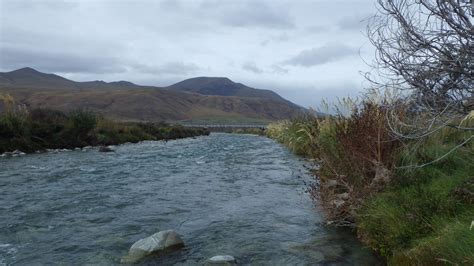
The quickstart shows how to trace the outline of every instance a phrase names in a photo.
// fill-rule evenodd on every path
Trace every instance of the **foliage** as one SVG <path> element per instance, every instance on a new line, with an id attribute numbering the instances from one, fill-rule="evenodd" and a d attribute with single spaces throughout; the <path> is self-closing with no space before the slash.
<path id="1" fill-rule="evenodd" d="M 474 209 L 473 201 L 474 167 L 473 144 L 459 148 L 439 164 L 433 164 L 418 168 L 401 169 L 397 170 L 396 175 L 399 179 L 385 192 L 376 195 L 369 200 L 361 210 L 358 216 L 358 232 L 363 240 L 394 264 L 439 264 L 443 262 L 472 265 L 474 261 L 474 231 L 470 230 Z M 404 151 L 401 155 L 400 160 L 417 161 L 430 160 L 443 153 L 457 143 L 452 135 L 459 137 L 459 132 L 445 129 L 443 133 L 439 133 L 430 137 L 416 153 Z"/>
<path id="2" fill-rule="evenodd" d="M 306 156 L 311 156 L 310 152 L 313 150 L 308 147 L 311 147 L 314 140 L 311 138 L 314 136 L 313 131 L 317 129 L 318 123 L 317 117 L 309 115 L 307 116 L 298 118 L 291 120 L 285 120 L 269 124 L 266 130 L 266 135 L 286 145 L 295 153 L 299 155 Z"/>
<path id="3" fill-rule="evenodd" d="M 353 226 L 354 212 L 360 205 L 361 200 L 382 188 L 390 181 L 389 170 L 393 168 L 395 163 L 394 155 L 400 144 L 397 140 L 392 139 L 385 125 L 386 106 L 372 101 L 366 101 L 354 106 L 351 116 L 346 117 L 341 114 L 321 118 L 310 116 L 290 121 L 285 121 L 269 125 L 267 135 L 286 145 L 297 154 L 304 155 L 320 162 L 318 173 L 322 186 L 317 190 L 313 191 L 314 197 L 320 199 L 328 206 L 335 205 L 331 208 L 325 208 L 328 212 L 328 218 L 339 225 L 346 225 Z M 336 185 L 326 186 L 327 183 Z"/>
<path id="4" fill-rule="evenodd" d="M 255 127 L 256 128 L 239 128 L 235 130 L 232 131 L 232 133 L 239 134 L 244 134 L 261 135 L 265 135 L 265 132 L 263 128 L 259 128 Z"/>
<path id="5" fill-rule="evenodd" d="M 20 150 L 24 152 L 33 152 L 37 150 L 82 147 L 90 145 L 111 145 L 129 142 L 137 142 L 143 140 L 163 140 L 190 137 L 200 135 L 209 135 L 209 130 L 201 128 L 185 128 L 181 126 L 174 126 L 163 123 L 130 123 L 118 122 L 107 119 L 87 110 L 77 110 L 66 114 L 59 111 L 44 109 L 35 109 L 28 111 L 21 109 L 5 112 L 0 115 L 0 153 L 16 150 Z"/>
<path id="6" fill-rule="evenodd" d="M 384 257 L 391 263 L 400 265 L 439 264 L 445 262 L 461 264 L 473 264 L 474 231 L 468 231 L 474 212 L 472 205 L 474 181 L 474 143 L 464 141 L 471 136 L 468 132 L 445 128 L 425 139 L 403 141 L 392 135 L 387 125 L 387 112 L 398 111 L 402 116 L 406 109 L 394 110 L 382 101 L 370 101 L 366 99 L 354 107 L 350 116 L 344 116 L 340 114 L 323 118 L 303 118 L 275 123 L 268 126 L 267 135 L 286 145 L 293 151 L 306 156 L 318 162 L 317 178 L 321 186 L 312 189 L 312 197 L 323 205 L 330 223 L 340 226 L 348 226 L 355 227 L 361 239 Z M 474 120 L 467 117 L 460 124 L 470 126 Z M 435 160 L 446 154 L 439 162 Z"/>

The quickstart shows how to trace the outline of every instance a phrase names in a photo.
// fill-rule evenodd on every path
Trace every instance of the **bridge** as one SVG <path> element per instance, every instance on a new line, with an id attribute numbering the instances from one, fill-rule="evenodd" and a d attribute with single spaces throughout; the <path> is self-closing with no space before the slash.
<path id="1" fill-rule="evenodd" d="M 243 130 L 256 129 L 263 131 L 266 129 L 267 125 L 265 124 L 214 124 L 192 123 L 181 123 L 182 126 L 189 127 L 202 127 L 207 128 L 212 132 L 234 132 L 239 130 Z"/>

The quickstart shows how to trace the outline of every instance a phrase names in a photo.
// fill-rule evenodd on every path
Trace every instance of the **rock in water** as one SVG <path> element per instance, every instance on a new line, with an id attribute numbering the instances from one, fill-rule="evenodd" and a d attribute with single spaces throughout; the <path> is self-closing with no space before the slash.
<path id="1" fill-rule="evenodd" d="M 100 152 L 114 152 L 114 150 L 106 146 L 100 146 L 99 151 Z"/>
<path id="2" fill-rule="evenodd" d="M 218 255 L 211 258 L 207 261 L 207 265 L 214 265 L 225 266 L 229 266 L 236 265 L 236 261 L 234 257 L 229 255 Z"/>
<path id="3" fill-rule="evenodd" d="M 175 231 L 171 230 L 165 230 L 154 234 L 146 238 L 139 240 L 132 245 L 127 256 L 122 259 L 122 263 L 134 263 L 147 256 L 153 253 L 157 253 L 157 252 L 180 248 L 184 246 L 184 243 L 180 236 Z"/>

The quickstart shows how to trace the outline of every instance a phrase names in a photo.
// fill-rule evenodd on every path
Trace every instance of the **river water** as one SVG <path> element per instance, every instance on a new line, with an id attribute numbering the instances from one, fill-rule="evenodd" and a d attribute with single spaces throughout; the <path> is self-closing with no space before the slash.
<path id="1" fill-rule="evenodd" d="M 323 218 L 306 193 L 307 185 L 311 180 L 303 161 L 272 140 L 258 136 L 213 133 L 209 136 L 164 142 L 144 142 L 136 144 L 126 144 L 115 147 L 116 153 L 100 153 L 95 150 L 37 154 L 11 158 L 0 158 L 0 265 L 29 265 L 46 264 L 77 265 L 90 264 L 107 265 L 118 264 L 134 242 L 161 230 L 173 229 L 181 234 L 186 244 L 185 248 L 161 257 L 150 257 L 140 263 L 150 265 L 199 265 L 211 256 L 224 254 L 233 255 L 242 265 L 371 265 L 379 263 L 349 232 L 323 226 Z"/>

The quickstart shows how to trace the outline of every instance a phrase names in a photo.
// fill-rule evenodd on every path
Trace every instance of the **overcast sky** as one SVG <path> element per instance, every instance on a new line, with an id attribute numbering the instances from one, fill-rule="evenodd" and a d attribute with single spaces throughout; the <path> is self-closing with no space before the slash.
<path id="1" fill-rule="evenodd" d="M 84 0 L 80 1 L 40 0 L 0 0 L 0 71 L 7 71 L 28 66 L 44 72 L 52 72 L 77 81 L 96 80 L 114 81 L 127 80 L 139 84 L 165 86 L 184 79 L 197 76 L 224 76 L 252 87 L 271 89 L 302 106 L 317 106 L 323 97 L 331 99 L 336 96 L 355 95 L 366 85 L 359 72 L 368 69 L 363 60 L 370 60 L 374 53 L 364 34 L 365 20 L 375 9 L 375 0 L 260 0 L 245 1 L 239 0 L 166 0 L 162 1 L 142 0 Z"/>

